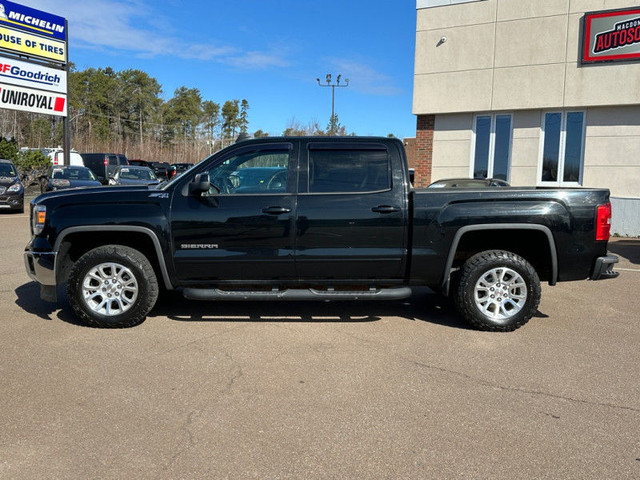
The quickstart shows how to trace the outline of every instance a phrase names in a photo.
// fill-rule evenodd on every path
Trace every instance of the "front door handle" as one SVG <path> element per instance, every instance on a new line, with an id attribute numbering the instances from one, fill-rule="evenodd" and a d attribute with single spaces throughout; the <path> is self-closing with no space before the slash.
<path id="1" fill-rule="evenodd" d="M 400 208 L 387 205 L 381 205 L 371 209 L 373 213 L 374 212 L 377 213 L 386 214 L 398 212 L 400 211 Z"/>
<path id="2" fill-rule="evenodd" d="M 288 213 L 292 210 L 290 209 L 285 207 L 273 206 L 262 209 L 262 212 L 266 214 L 275 215 L 279 215 L 283 214 Z"/>

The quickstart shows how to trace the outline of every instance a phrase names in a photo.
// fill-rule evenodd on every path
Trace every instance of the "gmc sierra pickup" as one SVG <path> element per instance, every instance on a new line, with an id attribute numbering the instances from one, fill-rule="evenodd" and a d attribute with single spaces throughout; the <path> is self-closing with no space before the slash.
<path id="1" fill-rule="evenodd" d="M 410 287 L 424 285 L 451 296 L 461 315 L 478 329 L 509 332 L 525 324 L 537 310 L 543 280 L 553 285 L 560 281 L 616 277 L 612 269 L 618 258 L 607 254 L 611 212 L 608 189 L 476 188 L 412 189 L 402 142 L 386 138 L 259 138 L 239 143 L 218 152 L 161 187 L 101 187 L 47 193 L 34 199 L 30 204 L 32 237 L 24 254 L 27 273 L 41 285 L 41 298 L 56 302 L 56 285 L 66 282 L 69 302 L 80 320 L 97 327 L 126 327 L 141 323 L 157 301 L 159 288 L 180 289 L 186 298 L 206 300 L 339 300 L 400 299 L 411 295 Z"/>

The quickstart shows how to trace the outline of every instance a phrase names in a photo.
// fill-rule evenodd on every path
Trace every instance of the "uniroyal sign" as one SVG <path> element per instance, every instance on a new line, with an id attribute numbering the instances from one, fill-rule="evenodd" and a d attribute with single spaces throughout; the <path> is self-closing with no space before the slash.
<path id="1" fill-rule="evenodd" d="M 582 64 L 600 62 L 625 61 L 640 61 L 640 7 L 628 9 L 591 12 L 584 15 L 584 28 L 583 49 L 581 58 Z"/>
<path id="2" fill-rule="evenodd" d="M 35 113 L 40 113 L 61 116 L 67 116 L 67 106 L 66 95 L 59 94 L 26 88 L 0 83 L 0 108 L 4 108 Z"/>
<path id="3" fill-rule="evenodd" d="M 36 64 L 23 62 L 18 60 L 0 57 L 0 81 L 14 85 L 30 88 L 36 88 L 63 94 L 67 92 L 67 71 L 47 67 Z"/>

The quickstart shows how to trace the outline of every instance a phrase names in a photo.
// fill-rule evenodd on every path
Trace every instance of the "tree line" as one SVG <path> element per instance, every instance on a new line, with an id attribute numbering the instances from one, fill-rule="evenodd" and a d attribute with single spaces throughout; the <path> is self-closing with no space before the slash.
<path id="1" fill-rule="evenodd" d="M 72 69 L 68 77 L 69 87 L 68 111 L 71 131 L 71 146 L 81 152 L 109 152 L 126 153 L 129 158 L 140 158 L 153 161 L 180 162 L 195 162 L 223 147 L 233 143 L 240 134 L 257 137 L 268 136 L 266 132 L 258 130 L 251 134 L 247 131 L 249 123 L 249 102 L 245 99 L 232 99 L 219 103 L 203 97 L 199 89 L 182 86 L 176 89 L 170 99 L 163 100 L 161 83 L 143 71 L 135 69 L 117 71 L 107 67 L 81 70 Z M 63 131 L 61 118 L 57 117 L 0 109 L 0 131 L 3 137 L 14 139 L 17 145 L 31 148 L 54 147 L 62 145 Z M 347 135 L 346 130 L 334 116 L 325 130 L 316 121 L 303 126 L 292 118 L 283 135 Z"/>
<path id="2" fill-rule="evenodd" d="M 175 162 L 193 162 L 233 142 L 240 133 L 247 133 L 249 104 L 246 99 L 231 99 L 221 104 L 203 98 L 199 89 L 182 86 L 175 90 L 172 98 L 164 101 L 160 83 L 144 71 L 133 69 L 118 71 L 109 68 L 90 68 L 80 71 L 72 70 L 69 75 L 68 115 L 70 120 L 72 147 L 81 152 L 95 152 L 100 151 L 125 153 L 131 158 Z M 3 137 L 14 139 L 18 145 L 33 148 L 54 147 L 62 144 L 63 132 L 62 119 L 58 117 L 6 110 L 0 110 L 0 131 Z"/>

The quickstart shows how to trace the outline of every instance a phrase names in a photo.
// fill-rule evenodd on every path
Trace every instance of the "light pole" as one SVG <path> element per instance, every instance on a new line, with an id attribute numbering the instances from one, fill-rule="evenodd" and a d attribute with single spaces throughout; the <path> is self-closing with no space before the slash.
<path id="1" fill-rule="evenodd" d="M 327 73 L 326 78 L 326 85 L 321 83 L 319 78 L 316 79 L 320 87 L 332 87 L 332 112 L 330 120 L 330 134 L 335 134 L 336 125 L 335 116 L 335 88 L 345 88 L 349 86 L 349 79 L 345 79 L 346 84 L 342 85 L 340 84 L 342 75 L 340 74 L 337 76 L 336 83 L 331 83 L 332 79 L 332 75 Z"/>

